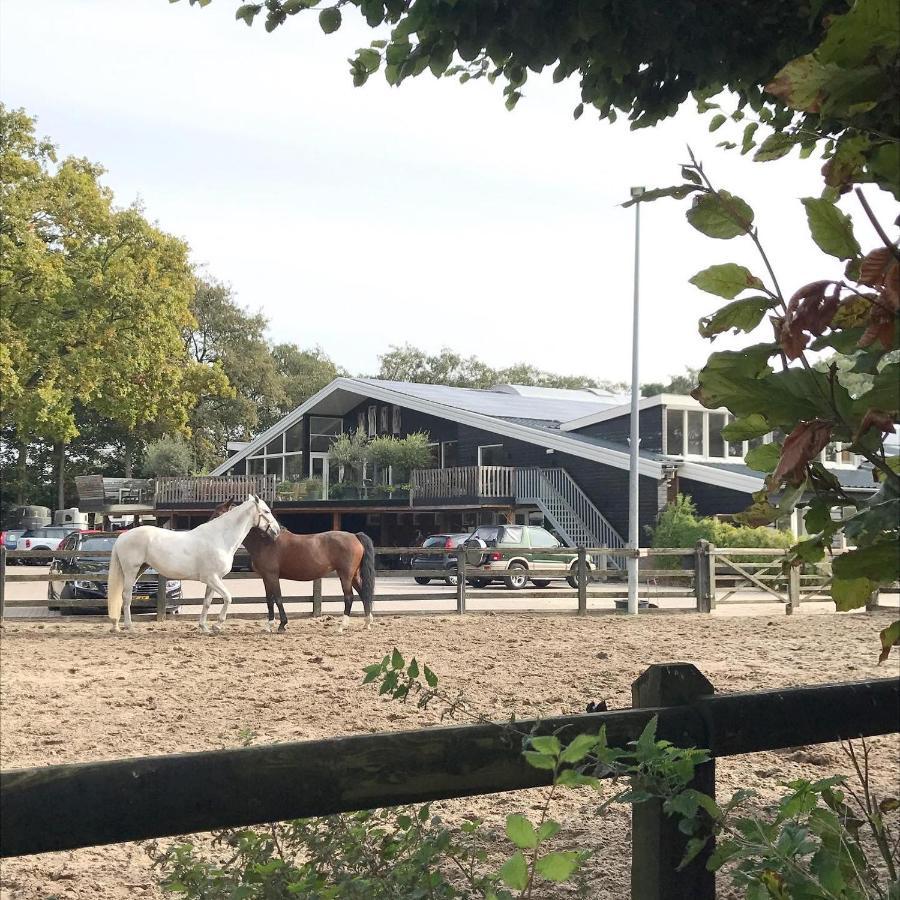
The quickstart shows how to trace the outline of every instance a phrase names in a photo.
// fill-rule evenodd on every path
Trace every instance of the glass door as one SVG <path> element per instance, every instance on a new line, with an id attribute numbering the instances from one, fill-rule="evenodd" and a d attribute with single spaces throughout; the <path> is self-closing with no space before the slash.
<path id="1" fill-rule="evenodd" d="M 336 485 L 340 479 L 339 466 L 330 460 L 329 454 L 324 452 L 314 452 L 309 454 L 310 458 L 309 476 L 313 478 L 320 480 L 322 485 L 320 499 L 329 500 L 329 485 Z"/>

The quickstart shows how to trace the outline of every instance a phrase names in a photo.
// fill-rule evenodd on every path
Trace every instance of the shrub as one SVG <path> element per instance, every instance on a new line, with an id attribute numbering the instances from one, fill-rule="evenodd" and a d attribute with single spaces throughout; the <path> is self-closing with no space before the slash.
<path id="1" fill-rule="evenodd" d="M 189 474 L 193 468 L 193 456 L 190 446 L 180 435 L 164 436 L 148 445 L 144 458 L 142 468 L 143 473 L 149 476 L 177 476 Z"/>

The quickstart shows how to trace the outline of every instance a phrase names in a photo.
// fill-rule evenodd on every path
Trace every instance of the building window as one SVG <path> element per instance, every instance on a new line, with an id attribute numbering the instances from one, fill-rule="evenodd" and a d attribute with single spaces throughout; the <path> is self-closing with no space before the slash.
<path id="1" fill-rule="evenodd" d="M 327 452 L 335 438 L 343 432 L 343 422 L 341 418 L 331 417 L 310 416 L 309 420 L 310 436 L 310 452 Z"/>
<path id="2" fill-rule="evenodd" d="M 368 407 L 368 426 L 367 433 L 368 437 L 375 437 L 377 433 L 377 407 L 373 405 Z"/>
<path id="3" fill-rule="evenodd" d="M 432 442 L 427 445 L 430 453 L 430 460 L 427 468 L 436 469 L 441 468 L 441 445 L 437 442 Z"/>
<path id="4" fill-rule="evenodd" d="M 357 413 L 357 430 L 365 432 L 366 430 L 366 412 L 360 409 Z"/>
<path id="5" fill-rule="evenodd" d="M 395 404 L 392 408 L 392 427 L 391 425 L 392 434 L 399 437 L 401 433 L 401 408 Z"/>
<path id="6" fill-rule="evenodd" d="M 712 412 L 708 414 L 708 439 L 709 445 L 708 456 L 712 458 L 723 458 L 726 456 L 725 447 L 725 441 L 721 434 L 722 430 L 726 423 L 726 415 L 723 413 L 716 413 Z"/>
<path id="7" fill-rule="evenodd" d="M 280 456 L 278 457 L 270 457 L 266 459 L 266 475 L 276 475 L 279 482 L 283 480 L 283 465 L 284 457 Z"/>
<path id="8" fill-rule="evenodd" d="M 452 468 L 458 466 L 458 445 L 457 441 L 442 442 L 441 449 L 441 464 L 442 468 Z"/>
<path id="9" fill-rule="evenodd" d="M 666 454 L 674 456 L 680 456 L 684 455 L 684 414 L 683 410 L 665 409 L 666 429 Z"/>
<path id="10" fill-rule="evenodd" d="M 256 457 L 248 459 L 248 475 L 260 475 L 265 474 L 265 459 L 262 457 Z"/>
<path id="11" fill-rule="evenodd" d="M 380 410 L 380 434 L 387 434 L 389 430 L 389 418 L 390 412 L 388 406 L 382 406 Z"/>
<path id="12" fill-rule="evenodd" d="M 289 453 L 292 452 L 298 452 L 303 450 L 302 441 L 302 434 L 303 424 L 301 420 L 288 428 L 285 433 L 285 451 Z"/>
<path id="13" fill-rule="evenodd" d="M 478 448 L 478 465 L 483 466 L 505 466 L 509 464 L 509 457 L 503 444 L 494 444 L 492 445 L 480 445 Z"/>
<path id="14" fill-rule="evenodd" d="M 284 459 L 284 480 L 291 481 L 299 481 L 304 477 L 303 460 L 303 453 L 287 454 Z"/>
<path id="15" fill-rule="evenodd" d="M 265 449 L 266 456 L 281 455 L 284 451 L 283 438 L 283 434 L 268 443 Z"/>
<path id="16" fill-rule="evenodd" d="M 703 436 L 705 415 L 702 411 L 690 410 L 687 413 L 687 454 L 694 456 L 704 456 L 704 443 Z"/>

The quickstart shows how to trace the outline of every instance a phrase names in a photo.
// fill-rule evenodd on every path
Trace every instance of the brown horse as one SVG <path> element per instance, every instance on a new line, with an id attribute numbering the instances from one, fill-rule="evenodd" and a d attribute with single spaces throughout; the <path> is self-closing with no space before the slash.
<path id="1" fill-rule="evenodd" d="M 366 617 L 366 628 L 371 627 L 375 580 L 375 556 L 373 543 L 366 533 L 353 534 L 341 531 L 332 531 L 309 535 L 294 534 L 283 527 L 275 539 L 259 528 L 252 528 L 242 542 L 250 555 L 252 567 L 261 577 L 265 586 L 268 609 L 267 627 L 270 631 L 274 623 L 274 605 L 277 604 L 280 620 L 278 631 L 283 633 L 288 621 L 281 598 L 280 578 L 302 581 L 309 581 L 324 577 L 335 571 L 341 582 L 344 599 L 344 613 L 340 627 L 341 632 L 349 623 L 354 588 L 361 597 Z M 236 503 L 232 498 L 215 508 L 213 518 L 227 511 Z"/>

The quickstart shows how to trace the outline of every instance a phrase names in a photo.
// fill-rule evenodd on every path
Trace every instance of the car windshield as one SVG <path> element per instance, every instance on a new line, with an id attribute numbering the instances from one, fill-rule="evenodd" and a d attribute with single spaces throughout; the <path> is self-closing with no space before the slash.
<path id="1" fill-rule="evenodd" d="M 446 536 L 433 536 L 426 539 L 422 546 L 423 548 L 444 546 L 446 542 Z"/>
<path id="2" fill-rule="evenodd" d="M 116 539 L 113 537 L 91 537 L 83 540 L 79 549 L 89 551 L 111 551 Z"/>

